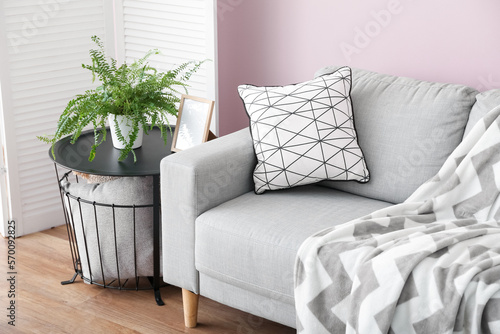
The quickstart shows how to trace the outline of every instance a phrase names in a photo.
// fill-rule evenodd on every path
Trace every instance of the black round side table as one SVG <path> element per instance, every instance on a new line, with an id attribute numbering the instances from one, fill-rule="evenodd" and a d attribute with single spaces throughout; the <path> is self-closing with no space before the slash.
<path id="1" fill-rule="evenodd" d="M 153 176 L 153 182 L 153 237 L 153 275 L 152 284 L 157 305 L 164 305 L 160 293 L 160 195 L 160 161 L 165 157 L 171 154 L 171 144 L 174 127 L 168 135 L 167 145 L 166 146 L 158 128 L 154 128 L 144 135 L 142 147 L 134 150 L 137 160 L 134 164 L 132 153 L 123 161 L 117 161 L 121 151 L 113 147 L 110 133 L 108 128 L 107 139 L 97 148 L 95 157 L 92 162 L 88 161 L 89 152 L 94 142 L 94 134 L 92 130 L 83 133 L 74 145 L 70 143 L 70 137 L 64 138 L 57 142 L 54 148 L 55 160 L 50 149 L 49 156 L 54 161 L 57 179 L 60 182 L 57 166 L 73 171 L 96 175 L 126 177 L 139 176 Z M 82 275 L 79 256 L 72 251 L 75 274 L 71 280 L 61 283 L 65 284 L 72 283 L 78 275 Z M 66 218 L 67 234 L 74 233 Z M 61 198 L 64 210 L 64 200 L 61 192 Z M 69 234 L 70 244 L 74 237 Z"/>

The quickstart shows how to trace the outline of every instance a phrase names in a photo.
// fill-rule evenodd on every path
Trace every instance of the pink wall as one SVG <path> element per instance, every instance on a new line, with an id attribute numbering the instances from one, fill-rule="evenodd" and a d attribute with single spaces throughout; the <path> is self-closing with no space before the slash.
<path id="1" fill-rule="evenodd" d="M 219 134 L 224 135 L 248 126 L 248 119 L 237 91 L 237 85 L 245 83 L 260 85 L 283 85 L 311 79 L 316 70 L 326 65 L 347 65 L 389 74 L 407 76 L 425 80 L 464 84 L 474 87 L 481 91 L 500 87 L 500 1 L 496 0 L 377 0 L 363 1 L 341 0 L 218 0 Z"/>

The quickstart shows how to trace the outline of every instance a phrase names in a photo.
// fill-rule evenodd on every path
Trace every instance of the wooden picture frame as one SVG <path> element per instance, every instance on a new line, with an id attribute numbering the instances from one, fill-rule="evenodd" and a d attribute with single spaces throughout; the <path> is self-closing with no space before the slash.
<path id="1" fill-rule="evenodd" d="M 193 96 L 182 94 L 173 138 L 171 151 L 176 152 L 184 150 L 205 142 L 209 139 L 210 129 L 209 131 L 214 105 L 214 101 Z"/>

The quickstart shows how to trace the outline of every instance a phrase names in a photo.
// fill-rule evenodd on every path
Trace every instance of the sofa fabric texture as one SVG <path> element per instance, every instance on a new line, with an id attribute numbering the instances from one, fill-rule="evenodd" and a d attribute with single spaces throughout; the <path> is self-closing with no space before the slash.
<path id="1" fill-rule="evenodd" d="M 250 126 L 255 152 L 258 162 L 253 174 L 255 185 L 255 193 L 260 194 L 267 190 L 281 189 L 318 182 L 324 180 L 355 180 L 363 183 L 369 181 L 369 173 L 361 150 L 358 144 L 353 118 L 350 93 L 351 87 L 351 71 L 349 67 L 343 67 L 333 72 L 309 81 L 288 86 L 260 87 L 249 85 L 240 85 L 238 90 L 250 119 Z"/>
<path id="2" fill-rule="evenodd" d="M 202 291 L 202 295 L 223 304 L 242 310 L 251 314 L 247 315 L 248 319 L 252 319 L 254 315 L 275 321 L 290 327 L 296 327 L 296 316 L 295 305 L 285 302 L 281 299 L 273 299 L 250 290 L 233 285 L 207 275 L 203 273 L 199 273 L 200 277 L 200 291 Z M 258 333 L 257 329 L 254 333 Z"/>
<path id="3" fill-rule="evenodd" d="M 257 161 L 249 128 L 245 129 L 164 158 L 161 165 L 161 187 L 162 211 L 169 213 L 162 215 L 163 251 L 163 275 L 165 282 L 181 287 L 228 305 L 292 327 L 296 326 L 293 292 L 293 270 L 297 252 L 303 240 L 325 228 L 344 223 L 405 200 L 415 189 L 434 175 L 462 139 L 465 128 L 474 125 L 496 102 L 497 92 L 485 92 L 480 94 L 472 88 L 456 85 L 433 83 L 352 69 L 352 85 L 351 94 L 357 138 L 370 172 L 370 181 L 364 184 L 353 181 L 326 181 L 257 195 L 252 177 Z M 340 67 L 328 67 L 317 72 L 316 77 L 334 72 Z M 476 114 L 469 116 L 472 107 Z"/>
<path id="4" fill-rule="evenodd" d="M 461 141 L 471 108 L 475 101 L 476 90 L 466 86 L 426 82 L 414 79 L 387 75 L 359 69 L 352 69 L 353 82 L 351 93 L 354 115 L 359 142 L 370 170 L 371 180 L 366 184 L 357 184 L 353 182 L 335 182 L 325 181 L 324 185 L 359 195 L 395 203 L 403 202 L 417 187 L 430 178 L 437 172 L 446 159 Z M 335 71 L 337 67 L 328 67 L 317 72 L 316 77 Z"/>
<path id="5" fill-rule="evenodd" d="M 249 129 L 247 128 L 237 132 L 171 155 L 162 160 L 160 167 L 161 183 L 161 211 L 169 214 L 162 214 L 163 268 L 163 278 L 165 282 L 199 293 L 199 276 L 194 263 L 196 219 L 203 213 L 227 201 L 253 190 L 254 185 L 252 179 L 252 174 L 256 161 Z"/>
<path id="6" fill-rule="evenodd" d="M 316 185 L 310 185 L 301 187 L 257 195 L 252 192 L 247 193 L 202 214 L 196 221 L 196 245 L 195 249 L 196 267 L 202 273 L 241 288 L 247 289 L 267 297 L 293 304 L 293 269 L 298 248 L 305 239 L 316 232 L 332 226 L 346 222 L 392 204 L 367 198 Z M 314 211 L 313 215 L 303 213 Z"/>
<path id="7" fill-rule="evenodd" d="M 471 130 L 474 125 L 485 115 L 496 106 L 500 105 L 500 89 L 494 89 L 483 92 L 476 95 L 476 102 L 472 107 L 467 125 L 465 129 L 464 138 Z"/>

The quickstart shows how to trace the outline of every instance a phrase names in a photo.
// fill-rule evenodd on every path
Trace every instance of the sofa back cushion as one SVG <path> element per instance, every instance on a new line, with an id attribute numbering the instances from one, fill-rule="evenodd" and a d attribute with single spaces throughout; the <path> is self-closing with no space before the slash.
<path id="1" fill-rule="evenodd" d="M 446 159 L 461 141 L 477 91 L 472 88 L 460 85 L 425 82 L 414 79 L 381 74 L 359 69 L 352 69 L 352 97 L 354 120 L 356 127 L 360 146 L 364 153 L 371 177 L 369 183 L 363 184 L 346 181 L 323 181 L 323 185 L 355 194 L 394 203 L 401 203 L 420 186 L 437 172 Z M 327 67 L 317 71 L 316 77 L 333 72 L 337 67 Z"/>
<path id="2" fill-rule="evenodd" d="M 496 107 L 500 105 L 500 89 L 493 89 L 481 93 L 476 96 L 476 101 L 471 110 L 469 118 L 467 125 L 465 129 L 464 138 L 478 121 L 491 110 Z"/>

